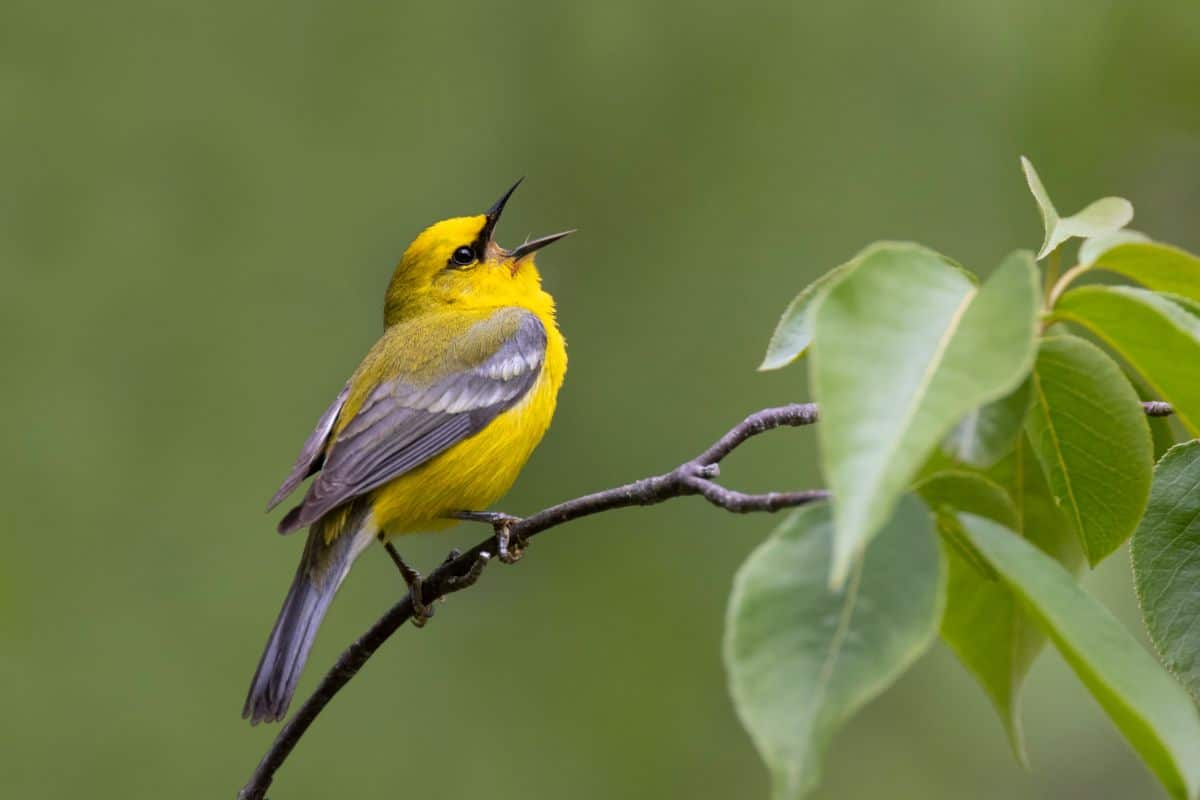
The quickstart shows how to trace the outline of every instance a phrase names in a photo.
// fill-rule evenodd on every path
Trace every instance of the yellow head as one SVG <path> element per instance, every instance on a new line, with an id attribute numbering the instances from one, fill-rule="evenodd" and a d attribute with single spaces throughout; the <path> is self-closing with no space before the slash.
<path id="1" fill-rule="evenodd" d="M 503 249 L 493 240 L 495 229 L 506 203 L 521 181 L 519 179 L 486 213 L 476 216 L 452 218 L 434 224 L 422 232 L 405 251 L 388 288 L 385 306 L 385 325 L 391 325 L 420 313 L 440 307 L 483 308 L 511 305 L 527 306 L 551 301 L 543 292 L 533 257 L 534 252 L 574 231 L 566 231 L 528 241 L 512 250 Z"/>

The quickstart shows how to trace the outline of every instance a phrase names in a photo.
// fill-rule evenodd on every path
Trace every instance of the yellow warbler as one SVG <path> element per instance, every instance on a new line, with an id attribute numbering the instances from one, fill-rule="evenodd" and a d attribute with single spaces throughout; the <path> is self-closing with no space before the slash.
<path id="1" fill-rule="evenodd" d="M 566 368 L 565 342 L 556 325 L 554 300 L 542 287 L 532 253 L 572 232 L 548 235 L 506 251 L 492 239 L 496 225 L 517 181 L 486 214 L 441 221 L 424 230 L 406 250 L 387 289 L 384 314 L 385 330 L 318 423 L 269 507 L 273 508 L 307 477 L 316 474 L 301 503 L 280 521 L 280 533 L 310 527 L 304 554 L 254 676 L 242 714 L 253 722 L 279 720 L 286 712 L 318 628 L 336 592 L 357 557 L 372 541 L 410 532 L 435 530 L 454 524 L 453 514 L 486 509 L 507 491 L 549 426 Z M 420 578 L 392 551 L 414 594 L 417 623 L 429 614 L 419 602 Z"/>

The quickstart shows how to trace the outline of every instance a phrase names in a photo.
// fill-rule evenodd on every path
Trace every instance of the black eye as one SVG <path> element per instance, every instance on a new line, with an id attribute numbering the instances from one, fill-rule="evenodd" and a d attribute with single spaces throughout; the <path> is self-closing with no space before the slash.
<path id="1" fill-rule="evenodd" d="M 451 258 L 453 264 L 459 266 L 467 266 L 475 262 L 476 256 L 473 248 L 466 246 L 461 246 L 454 251 Z"/>

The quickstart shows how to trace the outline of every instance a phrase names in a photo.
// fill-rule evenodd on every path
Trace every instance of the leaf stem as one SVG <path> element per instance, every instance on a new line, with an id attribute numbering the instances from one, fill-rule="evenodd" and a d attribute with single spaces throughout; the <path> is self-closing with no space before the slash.
<path id="1" fill-rule="evenodd" d="M 1046 262 L 1046 269 L 1044 279 L 1044 293 L 1047 297 L 1051 294 L 1053 286 L 1058 279 L 1061 268 L 1061 245 L 1050 253 Z"/>
<path id="2" fill-rule="evenodd" d="M 1051 312 L 1056 304 L 1058 300 L 1070 284 L 1078 276 L 1091 269 L 1091 265 L 1081 264 L 1077 264 L 1069 269 L 1059 277 L 1047 294 L 1046 307 L 1046 312 Z"/>

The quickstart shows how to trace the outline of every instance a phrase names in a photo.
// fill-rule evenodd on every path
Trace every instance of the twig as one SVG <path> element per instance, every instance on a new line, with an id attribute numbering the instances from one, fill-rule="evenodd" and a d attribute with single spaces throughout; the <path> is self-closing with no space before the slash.
<path id="1" fill-rule="evenodd" d="M 1142 406 L 1145 414 L 1150 417 L 1166 417 L 1174 414 L 1174 409 L 1169 403 L 1160 401 L 1143 401 Z"/>
<path id="2" fill-rule="evenodd" d="M 809 403 L 765 409 L 749 416 L 697 457 L 664 474 L 642 479 L 622 486 L 572 499 L 523 518 L 495 523 L 496 534 L 466 551 L 447 560 L 423 581 L 421 597 L 426 606 L 447 595 L 472 586 L 490 557 L 499 551 L 499 534 L 521 543 L 545 531 L 576 519 L 617 508 L 654 505 L 677 497 L 698 495 L 716 506 L 735 513 L 772 512 L 829 498 L 829 492 L 822 490 L 757 494 L 746 494 L 724 488 L 712 480 L 719 476 L 719 463 L 749 438 L 779 427 L 808 425 L 818 421 L 817 405 Z M 263 800 L 273 777 L 321 711 L 392 634 L 412 616 L 411 598 L 406 595 L 343 653 L 312 694 L 282 728 L 239 795 L 239 800 Z M 1146 401 L 1141 406 L 1150 417 L 1165 417 L 1173 413 L 1173 407 L 1163 401 Z"/>
<path id="3" fill-rule="evenodd" d="M 749 438 L 779 427 L 808 425 L 817 421 L 817 406 L 810 403 L 770 408 L 752 414 L 697 457 L 664 474 L 642 479 L 625 485 L 566 501 L 514 522 L 496 522 L 496 534 L 504 527 L 507 536 L 519 542 L 575 519 L 618 508 L 654 505 L 677 497 L 699 495 L 712 504 L 735 513 L 772 512 L 828 498 L 826 490 L 746 494 L 724 488 L 712 480 L 719 476 L 719 462 Z M 263 800 L 275 774 L 320 712 L 378 649 L 413 614 L 411 599 L 407 596 L 385 613 L 370 629 L 344 651 L 310 697 L 284 725 L 239 795 L 240 800 Z M 424 578 L 420 597 L 426 606 L 473 583 L 485 562 L 500 549 L 497 534 L 447 561 Z"/>

